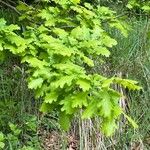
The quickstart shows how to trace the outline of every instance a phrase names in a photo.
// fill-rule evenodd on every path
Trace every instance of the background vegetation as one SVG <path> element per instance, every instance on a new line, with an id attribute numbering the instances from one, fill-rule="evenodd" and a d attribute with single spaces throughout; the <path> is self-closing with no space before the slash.
<path id="1" fill-rule="evenodd" d="M 0 58 L 0 119 L 0 145 L 1 149 L 16 150 L 20 149 L 21 150 L 56 149 L 66 149 L 67 146 L 71 149 L 89 150 L 93 149 L 97 150 L 114 149 L 118 150 L 139 149 L 149 149 L 150 145 L 150 113 L 149 109 L 150 87 L 150 26 L 148 7 L 145 12 L 142 8 L 143 4 L 149 7 L 148 1 L 141 1 L 140 4 L 135 1 L 130 1 L 133 8 L 125 8 L 129 1 L 121 0 L 116 1 L 106 0 L 107 1 L 99 0 L 91 2 L 95 5 L 107 6 L 118 12 L 117 13 L 120 18 L 120 15 L 128 26 L 129 30 L 127 38 L 123 37 L 117 30 L 110 30 L 110 28 L 106 28 L 112 37 L 116 38 L 118 43 L 115 47 L 111 48 L 111 56 L 102 64 L 99 58 L 95 59 L 96 64 L 94 70 L 100 73 L 102 72 L 108 76 L 115 75 L 120 77 L 134 79 L 138 81 L 143 88 L 143 91 L 132 92 L 125 90 L 120 87 L 115 87 L 122 93 L 127 96 L 120 100 L 120 104 L 125 111 L 137 121 L 139 128 L 135 130 L 131 126 L 127 124 L 126 120 L 123 116 L 119 125 L 119 129 L 112 137 L 106 138 L 99 130 L 100 121 L 96 116 L 94 119 L 84 120 L 83 122 L 80 118 L 78 113 L 72 122 L 70 131 L 64 132 L 60 127 L 58 123 L 58 115 L 56 111 L 49 114 L 45 114 L 38 111 L 41 104 L 41 99 L 35 100 L 33 91 L 28 89 L 26 81 L 27 75 L 25 71 L 27 66 L 20 64 L 20 59 L 17 57 L 7 52 L 5 55 L 1 53 Z M 8 23 L 18 23 L 18 16 L 19 14 L 16 8 L 18 1 L 9 1 L 0 1 L 0 18 L 5 18 Z M 29 5 L 39 5 L 39 1 L 32 2 L 24 1 Z"/>

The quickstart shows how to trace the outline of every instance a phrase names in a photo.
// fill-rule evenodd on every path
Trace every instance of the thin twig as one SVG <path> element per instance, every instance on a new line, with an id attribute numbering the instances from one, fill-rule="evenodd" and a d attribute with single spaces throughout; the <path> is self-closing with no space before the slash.
<path id="1" fill-rule="evenodd" d="M 0 0 L 0 4 L 1 3 L 10 8 L 14 10 L 17 14 L 21 15 L 21 13 L 13 6 L 12 6 L 9 4 L 1 0 Z"/>
<path id="2" fill-rule="evenodd" d="M 11 0 L 9 0 L 7 1 L 13 4 L 15 4 L 17 3 Z"/>

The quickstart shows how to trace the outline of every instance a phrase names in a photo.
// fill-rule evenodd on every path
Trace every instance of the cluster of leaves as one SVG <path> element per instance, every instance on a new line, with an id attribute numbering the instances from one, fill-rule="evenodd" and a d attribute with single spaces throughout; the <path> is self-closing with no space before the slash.
<path id="1" fill-rule="evenodd" d="M 118 78 L 117 77 L 107 78 L 101 75 L 87 72 L 88 70 L 94 66 L 94 60 L 97 56 L 102 57 L 108 57 L 110 53 L 109 49 L 118 43 L 116 40 L 110 37 L 104 29 L 104 25 L 107 25 L 111 28 L 116 28 L 120 30 L 123 35 L 127 36 L 127 32 L 125 28 L 115 16 L 115 12 L 106 7 L 99 7 L 101 6 L 94 7 L 88 3 L 84 3 L 84 5 L 80 5 L 80 0 L 51 0 L 51 5 L 49 6 L 47 1 L 45 0 L 47 4 L 43 8 L 39 9 L 28 7 L 22 3 L 18 7 L 19 10 L 24 12 L 24 15 L 19 19 L 24 20 L 30 20 L 30 26 L 26 26 L 25 30 L 21 36 L 16 32 L 20 28 L 16 25 L 6 25 L 6 22 L 2 18 L 0 21 L 0 51 L 8 50 L 22 58 L 22 63 L 27 63 L 29 67 L 28 72 L 29 76 L 28 81 L 28 85 L 30 89 L 34 89 L 36 98 L 43 97 L 43 103 L 40 110 L 44 112 L 49 112 L 54 109 L 58 111 L 60 123 L 64 129 L 68 129 L 70 121 L 74 114 L 83 108 L 83 113 L 82 118 L 92 118 L 96 115 L 100 117 L 102 121 L 101 128 L 106 135 L 110 135 L 116 130 L 119 117 L 123 112 L 119 105 L 119 100 L 122 95 L 113 89 L 113 84 L 119 84 L 126 88 L 133 90 L 140 89 L 136 81 Z M 125 115 L 135 128 L 137 126 L 129 117 Z"/>
<path id="2" fill-rule="evenodd" d="M 146 13 L 150 13 L 150 1 L 148 0 L 129 0 L 128 5 L 127 3 L 127 8 L 132 9 L 141 9 L 142 11 Z"/>
<path id="3" fill-rule="evenodd" d="M 9 128 L 9 132 L 4 134 L 1 131 L 0 134 L 0 149 L 13 149 L 24 150 L 28 150 L 39 149 L 40 146 L 39 143 L 38 139 L 36 135 L 36 118 L 32 116 L 31 115 L 29 120 L 29 117 L 27 122 L 26 119 L 24 123 L 21 128 L 17 125 L 10 122 L 8 124 Z M 25 130 L 29 132 L 31 133 L 29 134 L 24 134 Z M 24 143 L 23 147 L 22 145 L 22 139 Z"/>

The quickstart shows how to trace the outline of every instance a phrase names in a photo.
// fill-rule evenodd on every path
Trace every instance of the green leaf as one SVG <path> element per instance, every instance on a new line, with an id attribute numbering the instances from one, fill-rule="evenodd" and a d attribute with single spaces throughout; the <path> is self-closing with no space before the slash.
<path id="1" fill-rule="evenodd" d="M 54 28 L 53 32 L 56 34 L 62 39 L 66 38 L 69 34 L 64 30 L 59 28 Z"/>
<path id="2" fill-rule="evenodd" d="M 0 142 L 4 140 L 4 135 L 1 131 L 0 134 Z"/>
<path id="3" fill-rule="evenodd" d="M 2 17 L 0 20 L 0 29 L 4 29 L 3 28 L 6 24 L 6 22 Z"/>
<path id="4" fill-rule="evenodd" d="M 102 129 L 103 133 L 107 136 L 111 136 L 115 131 L 118 127 L 117 126 L 115 122 L 115 120 L 104 120 L 103 123 Z"/>
<path id="5" fill-rule="evenodd" d="M 14 35 L 9 35 L 7 36 L 7 40 L 9 40 L 13 45 L 14 43 L 17 47 L 24 46 L 25 47 L 24 50 L 26 48 L 25 43 L 26 45 L 26 41 L 22 38 L 18 36 Z"/>
<path id="6" fill-rule="evenodd" d="M 70 57 L 73 53 L 73 51 L 70 51 L 72 50 L 66 47 L 61 46 L 60 49 L 58 46 L 55 52 L 53 53 L 59 55 L 66 56 Z"/>
<path id="7" fill-rule="evenodd" d="M 124 28 L 128 26 L 126 25 L 125 27 L 125 23 L 121 23 L 121 21 L 117 21 L 119 22 L 114 22 L 109 24 L 111 28 L 112 27 L 113 27 L 117 29 L 121 32 L 124 37 L 127 37 L 128 36 L 128 32 L 127 28 Z"/>
<path id="8" fill-rule="evenodd" d="M 29 11 L 30 9 L 29 5 L 25 4 L 27 3 L 19 2 L 19 4 L 16 8 L 18 9 L 16 10 L 23 11 Z"/>
<path id="9" fill-rule="evenodd" d="M 3 48 L 11 51 L 9 52 L 13 52 L 11 53 L 18 55 L 23 52 L 24 52 L 24 51 L 26 47 L 25 45 L 22 45 L 18 47 L 14 45 L 10 44 L 12 43 L 8 44 L 10 43 L 5 43 L 3 47 L 5 47 Z"/>
<path id="10" fill-rule="evenodd" d="M 73 75 L 71 76 L 63 76 L 58 79 L 55 81 L 51 82 L 51 85 L 50 86 L 54 88 L 59 88 L 57 87 L 63 88 L 65 85 L 70 86 L 71 86 L 72 83 L 74 79 L 75 79 L 77 78 Z"/>
<path id="11" fill-rule="evenodd" d="M 87 8 L 91 10 L 93 9 L 93 7 L 90 3 L 86 3 L 86 1 L 84 4 L 86 8 Z"/>
<path id="12" fill-rule="evenodd" d="M 86 91 L 89 91 L 90 87 L 91 89 L 90 81 L 89 81 L 85 79 L 80 79 L 75 83 L 80 86 L 80 89 L 81 87 L 84 92 Z"/>
<path id="13" fill-rule="evenodd" d="M 99 48 L 95 48 L 95 51 L 97 55 L 101 55 L 107 57 L 111 56 L 110 55 L 110 51 L 105 47 L 97 47 Z"/>
<path id="14" fill-rule="evenodd" d="M 109 78 L 111 79 L 107 79 L 103 80 L 102 85 L 103 88 L 109 88 L 110 86 L 113 82 L 114 78 Z"/>
<path id="15" fill-rule="evenodd" d="M 43 78 L 36 78 L 38 79 L 33 79 L 28 83 L 28 87 L 31 89 L 37 89 L 37 88 L 42 86 L 43 80 L 44 82 Z"/>
<path id="16" fill-rule="evenodd" d="M 137 85 L 138 82 L 133 80 L 126 79 L 116 78 L 118 77 L 114 78 L 114 80 L 115 82 L 120 84 L 124 86 L 124 87 L 129 89 L 132 90 L 140 90 L 143 88 Z"/>
<path id="17" fill-rule="evenodd" d="M 37 99 L 45 96 L 45 93 L 50 90 L 50 87 L 45 84 L 41 84 L 43 85 L 41 87 L 36 89 L 35 94 L 35 98 Z"/>
<path id="18" fill-rule="evenodd" d="M 54 18 L 52 14 L 50 14 L 48 10 L 44 9 L 42 10 L 41 11 L 37 16 L 43 18 L 41 19 L 49 20 L 53 21 Z"/>
<path id="19" fill-rule="evenodd" d="M 68 131 L 70 127 L 71 121 L 72 116 L 68 115 L 67 116 L 64 112 L 60 112 L 59 117 L 59 123 L 63 130 L 64 129 L 66 131 Z"/>
<path id="20" fill-rule="evenodd" d="M 0 148 L 2 148 L 3 149 L 5 145 L 3 142 L 0 142 Z"/>
<path id="21" fill-rule="evenodd" d="M 80 57 L 82 57 L 84 62 L 91 67 L 95 66 L 94 65 L 94 64 L 93 60 L 85 56 L 83 53 L 79 52 L 76 54 L 79 54 Z"/>
<path id="22" fill-rule="evenodd" d="M 72 6 L 71 5 L 71 9 L 80 14 L 84 13 L 83 12 L 83 11 L 80 7 Z"/>
<path id="23" fill-rule="evenodd" d="M 9 126 L 12 132 L 13 131 L 18 127 L 12 123 L 9 122 Z"/>
<path id="24" fill-rule="evenodd" d="M 56 109 L 56 105 L 43 102 L 40 108 L 40 111 L 44 113 L 50 113 L 55 107 Z"/>
<path id="25" fill-rule="evenodd" d="M 77 107 L 82 108 L 84 106 L 88 106 L 87 100 L 86 96 L 87 98 L 87 93 L 81 92 L 83 93 L 78 93 L 73 96 L 72 97 L 73 100 L 72 105 L 73 108 Z"/>
<path id="26" fill-rule="evenodd" d="M 32 67 L 36 67 L 42 69 L 43 69 L 44 66 L 49 66 L 49 64 L 44 60 L 42 61 L 37 58 L 28 56 L 25 56 L 22 60 L 22 62 L 26 62 L 30 64 L 29 65 Z"/>
<path id="27" fill-rule="evenodd" d="M 71 31 L 71 37 L 72 37 L 79 40 L 86 40 L 90 39 L 90 29 L 84 26 L 80 27 L 79 26 L 75 28 Z"/>
<path id="28" fill-rule="evenodd" d="M 99 103 L 98 104 L 99 109 L 100 107 L 100 115 L 104 117 L 105 118 L 110 118 L 112 113 L 112 105 L 111 98 L 109 94 L 106 90 L 102 90 L 102 92 L 101 90 L 99 94 L 101 99 Z"/>
<path id="29" fill-rule="evenodd" d="M 79 74 L 77 75 L 81 74 L 85 74 L 85 72 L 84 68 L 80 67 L 81 66 L 68 62 L 70 63 L 62 63 L 53 65 L 53 67 L 61 71 L 65 71 L 65 73 L 70 74 L 74 73 L 72 74 Z"/>
<path id="30" fill-rule="evenodd" d="M 102 16 L 106 17 L 106 15 L 112 16 L 115 12 L 109 9 L 109 7 L 101 6 L 98 7 L 98 11 Z"/>
<path id="31" fill-rule="evenodd" d="M 14 25 L 12 24 L 7 27 L 9 31 L 19 30 L 21 28 L 17 25 Z M 10 34 L 14 35 L 14 38 L 16 36 L 17 37 L 23 41 L 24 43 L 25 40 L 19 36 L 18 37 L 16 33 L 16 35 L 13 33 Z M 18 40 L 18 42 L 19 42 L 19 41 Z M 22 44 L 22 43 L 21 42 L 21 44 Z"/>
<path id="32" fill-rule="evenodd" d="M 52 104 L 50 103 L 56 102 L 58 97 L 58 93 L 54 91 L 46 94 L 44 102 L 47 103 Z"/>
<path id="33" fill-rule="evenodd" d="M 147 12 L 150 12 L 150 6 L 145 5 L 145 6 L 142 7 L 143 10 Z"/>
<path id="34" fill-rule="evenodd" d="M 0 51 L 4 50 L 3 49 L 3 45 L 4 41 L 0 39 Z"/>
<path id="35" fill-rule="evenodd" d="M 85 111 L 83 112 L 82 119 L 88 119 L 92 117 L 96 114 L 97 110 L 97 101 L 94 100 L 93 99 L 87 107 Z"/>
<path id="36" fill-rule="evenodd" d="M 127 8 L 132 9 L 133 7 L 129 2 L 126 6 Z"/>
<path id="37" fill-rule="evenodd" d="M 134 120 L 123 112 L 123 114 L 127 119 L 129 122 L 130 124 L 131 122 L 131 124 L 134 128 L 138 128 L 138 126 Z"/>
<path id="38" fill-rule="evenodd" d="M 101 36 L 104 32 L 104 30 L 97 25 L 95 25 L 94 30 L 93 28 L 92 35 L 91 36 L 93 40 L 96 39 L 94 40 L 101 38 Z"/>
<path id="39" fill-rule="evenodd" d="M 122 110 L 121 107 L 116 105 L 117 106 L 113 106 L 113 110 L 112 115 L 113 113 L 113 118 L 116 119 L 122 114 Z"/>
<path id="40" fill-rule="evenodd" d="M 72 100 L 71 96 L 67 96 L 65 99 L 61 100 L 59 104 L 62 105 L 61 111 L 65 111 L 66 114 L 72 114 L 76 111 L 75 110 L 72 106 L 73 102 L 73 98 Z"/>
<path id="41" fill-rule="evenodd" d="M 85 63 L 91 67 L 95 66 L 94 65 L 94 64 L 93 60 L 92 60 L 85 56 L 82 57 Z"/>
<path id="42" fill-rule="evenodd" d="M 80 0 L 69 0 L 72 2 L 75 4 L 81 3 L 80 2 Z"/>
<path id="43" fill-rule="evenodd" d="M 50 79 L 52 77 L 52 73 L 50 72 L 50 68 L 45 68 L 47 67 L 35 70 L 32 76 L 35 78 L 39 77 L 40 76 L 41 76 L 45 79 Z"/>
<path id="44" fill-rule="evenodd" d="M 108 91 L 110 95 L 112 103 L 115 105 L 118 105 L 118 103 L 121 97 L 123 97 L 122 94 L 112 89 L 108 89 L 110 90 Z"/>
<path id="45" fill-rule="evenodd" d="M 113 39 L 110 37 L 104 34 L 102 41 L 102 45 L 103 43 L 106 47 L 110 47 L 110 48 L 116 45 L 117 45 L 117 41 L 114 39 Z"/>

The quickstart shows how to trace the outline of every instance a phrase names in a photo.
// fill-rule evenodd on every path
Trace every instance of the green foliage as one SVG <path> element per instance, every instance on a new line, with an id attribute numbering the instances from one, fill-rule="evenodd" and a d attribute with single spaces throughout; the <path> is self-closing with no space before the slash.
<path id="1" fill-rule="evenodd" d="M 140 88 L 135 81 L 122 79 L 114 77 L 112 78 L 107 78 L 98 74 L 90 73 L 89 72 L 94 65 L 94 59 L 98 56 L 102 58 L 108 57 L 110 54 L 109 48 L 111 48 L 117 44 L 117 41 L 114 39 L 105 31 L 104 27 L 106 24 L 110 28 L 117 28 L 126 36 L 126 29 L 116 17 L 115 12 L 106 7 L 99 7 L 101 6 L 94 7 L 87 3 L 80 5 L 78 0 L 69 0 L 71 1 L 63 0 L 53 0 L 54 6 L 50 6 L 47 4 L 44 8 L 36 10 L 31 8 L 30 12 L 26 12 L 26 8 L 21 4 L 18 8 L 25 13 L 20 19 L 22 20 L 26 19 L 30 19 L 29 16 L 32 16 L 32 21 L 29 27 L 28 25 L 21 36 L 16 32 L 20 28 L 16 25 L 6 25 L 5 20 L 1 19 L 0 24 L 0 47 L 1 51 L 8 50 L 14 54 L 20 56 L 22 60 L 22 63 L 27 63 L 29 67 L 28 70 L 28 87 L 35 90 L 35 96 L 44 98 L 41 110 L 45 112 L 49 112 L 49 109 L 55 108 L 59 113 L 60 123 L 66 130 L 69 126 L 70 120 L 76 112 L 83 108 L 83 114 L 82 118 L 91 118 L 97 115 L 102 118 L 102 123 L 101 128 L 105 134 L 109 136 L 112 135 L 117 127 L 117 123 L 119 116 L 123 113 L 118 103 L 121 96 L 118 92 L 113 89 L 113 84 L 120 84 L 126 88 L 133 90 L 139 90 Z M 129 122 L 133 122 L 130 118 Z"/>
<path id="2" fill-rule="evenodd" d="M 30 116 L 30 120 L 28 117 L 28 121 L 26 121 L 24 125 L 23 124 L 22 128 L 15 124 L 11 123 L 9 123 L 9 125 L 10 131 L 6 134 L 0 133 L 0 150 L 1 148 L 4 149 L 2 148 L 9 149 L 7 148 L 12 149 L 17 149 L 21 150 L 25 148 L 28 149 L 26 148 L 34 149 L 38 149 L 40 147 L 38 143 L 38 139 L 36 135 L 35 136 L 36 132 L 35 127 L 36 126 L 35 121 L 35 119 L 33 123 L 33 117 Z M 29 134 L 25 134 L 25 130 L 26 130 L 31 133 Z M 22 144 L 22 140 L 24 140 L 23 147 Z M 22 136 L 24 137 L 21 137 Z"/>
<path id="3" fill-rule="evenodd" d="M 6 149 L 6 146 L 10 148 L 10 149 L 15 148 L 16 148 L 17 145 L 19 145 L 19 141 L 18 137 L 21 131 L 21 130 L 17 128 L 17 126 L 11 123 L 9 123 L 10 131 L 12 131 L 12 133 L 8 133 L 7 135 L 4 135 L 1 131 L 0 136 L 0 149 L 4 149 L 4 146 Z M 6 142 L 6 141 L 8 141 L 7 145 Z"/>
<path id="4" fill-rule="evenodd" d="M 21 128 L 19 125 L 14 124 L 10 122 L 9 123 L 5 123 L 5 126 L 9 126 L 7 128 L 8 131 L 4 130 L 5 134 L 4 135 L 1 131 L 0 134 L 0 149 L 17 149 L 21 150 L 25 148 L 28 149 L 26 148 L 38 149 L 40 147 L 39 144 L 38 138 L 36 134 L 36 129 L 37 127 L 35 117 L 31 116 L 27 117 L 29 118 L 23 118 L 24 123 L 23 121 Z"/>
<path id="5" fill-rule="evenodd" d="M 0 149 L 3 149 L 5 145 L 4 142 L 4 135 L 1 131 L 0 134 Z"/>
<path id="6" fill-rule="evenodd" d="M 24 70 L 24 66 L 21 66 L 19 62 L 18 57 L 14 57 L 11 53 L 6 54 L 6 58 L 4 62 L 0 64 L 1 65 L 0 72 L 0 125 L 0 130 L 3 134 L 4 136 L 4 140 L 0 142 L 3 142 L 5 146 L 5 147 L 1 149 L 20 149 L 23 147 L 31 147 L 34 149 L 38 149 L 39 145 L 39 141 L 37 133 L 37 118 L 30 114 L 35 114 L 38 108 L 38 104 L 33 101 L 33 94 L 27 89 L 27 85 L 25 79 L 26 74 L 25 74 Z"/>
<path id="7" fill-rule="evenodd" d="M 129 0 L 128 5 L 127 3 L 127 8 L 132 9 L 139 9 L 140 11 L 140 8 L 143 12 L 147 13 L 150 13 L 150 2 L 146 0 L 141 1 L 137 0 Z"/>

